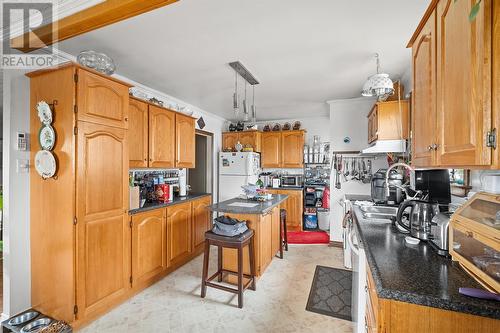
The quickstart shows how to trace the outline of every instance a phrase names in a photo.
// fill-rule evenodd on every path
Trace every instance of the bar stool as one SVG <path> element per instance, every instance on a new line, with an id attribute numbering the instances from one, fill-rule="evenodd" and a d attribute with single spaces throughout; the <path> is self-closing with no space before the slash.
<path id="1" fill-rule="evenodd" d="M 280 259 L 283 259 L 283 247 L 285 247 L 285 250 L 288 251 L 287 229 L 286 221 L 286 217 L 287 213 L 285 209 L 280 209 L 280 255 Z"/>
<path id="2" fill-rule="evenodd" d="M 243 308 L 243 293 L 247 288 L 256 291 L 255 270 L 254 245 L 254 231 L 249 229 L 242 234 L 232 237 L 224 236 L 216 234 L 211 231 L 205 232 L 205 246 L 203 267 L 201 293 L 203 299 L 206 295 L 207 286 L 233 293 L 238 294 L 238 307 Z M 222 265 L 222 248 L 230 248 L 237 249 L 238 267 L 237 273 L 223 268 Z M 210 245 L 218 246 L 218 271 L 208 278 L 209 259 Z M 238 289 L 228 287 L 212 282 L 217 276 L 219 282 L 221 282 L 223 273 L 225 273 L 238 276 Z M 243 248 L 248 245 L 249 247 L 249 255 L 251 275 L 243 274 Z M 243 277 L 250 280 L 243 286 Z"/>

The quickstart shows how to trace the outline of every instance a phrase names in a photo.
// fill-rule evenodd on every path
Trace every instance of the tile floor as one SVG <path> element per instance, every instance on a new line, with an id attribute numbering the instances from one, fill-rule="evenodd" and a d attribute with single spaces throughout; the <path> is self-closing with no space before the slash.
<path id="1" fill-rule="evenodd" d="M 287 332 L 331 332 L 340 333 L 353 331 L 353 326 L 351 322 L 306 311 L 305 308 L 316 265 L 320 265 L 343 268 L 341 249 L 329 247 L 325 245 L 291 245 L 283 260 L 275 258 L 257 283 L 257 291 L 246 290 L 244 297 L 244 309 L 237 309 L 237 296 L 208 287 L 206 299 L 200 299 L 200 286 L 202 263 L 202 256 L 198 257 L 83 329 L 81 332 L 117 333 L 134 332 Z M 215 250 L 211 254 L 210 271 L 215 271 L 217 254 Z"/>

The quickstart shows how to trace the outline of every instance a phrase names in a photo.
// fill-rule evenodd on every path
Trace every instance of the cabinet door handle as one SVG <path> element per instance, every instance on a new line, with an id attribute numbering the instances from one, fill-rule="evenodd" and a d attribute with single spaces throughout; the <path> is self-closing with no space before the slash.
<path id="1" fill-rule="evenodd" d="M 433 151 L 434 150 L 437 150 L 439 146 L 439 145 L 434 143 L 432 146 Z"/>
<path id="2" fill-rule="evenodd" d="M 433 150 L 432 145 L 429 145 L 427 148 L 428 152 L 429 151 Z"/>

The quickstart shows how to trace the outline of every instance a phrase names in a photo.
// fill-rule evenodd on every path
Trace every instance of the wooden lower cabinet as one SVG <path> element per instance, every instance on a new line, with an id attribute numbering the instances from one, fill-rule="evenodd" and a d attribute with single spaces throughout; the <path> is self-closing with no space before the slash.
<path id="1" fill-rule="evenodd" d="M 131 216 L 132 238 L 132 287 L 136 287 L 149 280 L 166 269 L 167 256 L 166 217 L 166 209 L 158 209 L 134 215 Z"/>
<path id="2" fill-rule="evenodd" d="M 279 249 L 279 207 L 275 207 L 268 213 L 264 215 L 231 214 L 230 217 L 240 220 L 247 220 L 247 227 L 255 231 L 254 238 L 254 254 L 256 269 L 256 277 L 261 276 L 274 258 Z M 223 251 L 223 267 L 228 270 L 237 271 L 237 249 L 224 248 Z M 248 247 L 243 248 L 243 270 L 245 274 L 250 274 L 249 257 Z M 237 280 L 235 276 L 227 276 L 227 281 L 235 284 Z"/>
<path id="3" fill-rule="evenodd" d="M 168 257 L 167 265 L 170 266 L 182 261 L 191 254 L 192 248 L 192 233 L 191 235 L 192 227 L 192 217 L 191 202 L 183 203 L 167 207 L 167 259 Z"/>
<path id="4" fill-rule="evenodd" d="M 203 248 L 205 239 L 205 232 L 212 228 L 211 216 L 211 212 L 207 208 L 211 203 L 211 198 L 212 197 L 208 196 L 192 202 L 192 222 L 193 236 L 192 235 L 193 244 L 192 245 L 194 250 Z"/>
<path id="5" fill-rule="evenodd" d="M 302 189 L 292 190 L 279 190 L 273 189 L 268 191 L 273 194 L 289 195 L 287 199 L 279 206 L 287 211 L 287 219 L 286 217 L 287 229 L 289 231 L 301 231 L 303 228 L 303 193 Z"/>
<path id="6" fill-rule="evenodd" d="M 367 267 L 367 296 L 365 320 L 365 327 L 367 332 L 390 333 L 411 333 L 415 332 L 438 333 L 465 333 L 472 332 L 491 333 L 500 332 L 500 320 L 440 309 L 393 300 L 379 298 L 376 292 L 374 282 L 369 267 Z"/>

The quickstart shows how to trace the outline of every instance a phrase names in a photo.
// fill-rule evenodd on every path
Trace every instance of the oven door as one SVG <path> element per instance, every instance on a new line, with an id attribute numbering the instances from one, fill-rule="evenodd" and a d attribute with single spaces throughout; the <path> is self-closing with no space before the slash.
<path id="1" fill-rule="evenodd" d="M 365 317 L 366 295 L 366 257 L 363 249 L 359 247 L 359 242 L 356 230 L 354 230 L 355 226 L 352 224 L 348 239 L 348 243 L 351 250 L 352 266 L 353 275 L 352 278 L 352 300 L 351 309 L 352 321 L 356 323 L 355 332 L 365 332 Z"/>

